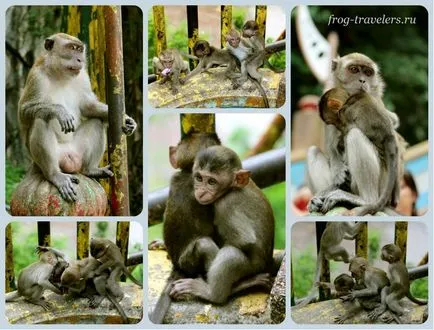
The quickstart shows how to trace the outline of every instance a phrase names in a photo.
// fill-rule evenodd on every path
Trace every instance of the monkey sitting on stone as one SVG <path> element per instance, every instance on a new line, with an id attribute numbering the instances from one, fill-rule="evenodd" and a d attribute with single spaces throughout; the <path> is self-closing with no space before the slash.
<path id="1" fill-rule="evenodd" d="M 274 216 L 270 203 L 261 191 L 250 178 L 250 172 L 243 169 L 238 155 L 230 149 L 222 146 L 212 146 L 200 151 L 196 156 L 194 163 L 192 176 L 194 180 L 194 196 L 201 205 L 213 205 L 214 211 L 214 222 L 213 222 L 220 248 L 211 262 L 205 280 L 201 278 L 186 278 L 175 281 L 169 295 L 175 299 L 183 299 L 188 294 L 218 304 L 223 304 L 233 292 L 234 288 L 241 279 L 252 277 L 254 282 L 261 273 L 271 272 L 273 261 L 274 227 Z"/>
<path id="2" fill-rule="evenodd" d="M 105 127 L 108 121 L 108 108 L 106 104 L 100 102 L 92 91 L 89 76 L 86 70 L 86 55 L 85 46 L 78 38 L 62 33 L 57 33 L 46 39 L 44 43 L 44 52 L 35 62 L 28 75 L 22 96 L 19 101 L 18 114 L 21 135 L 33 161 L 34 167 L 44 175 L 45 179 L 52 183 L 59 191 L 64 199 L 71 202 L 77 200 L 77 195 L 75 186 L 79 181 L 73 174 L 79 172 L 87 176 L 95 178 L 101 178 L 114 176 L 109 166 L 100 168 L 99 163 L 105 150 Z M 123 129 L 124 133 L 129 135 L 133 133 L 136 127 L 135 121 L 126 115 Z"/>
<path id="3" fill-rule="evenodd" d="M 401 249 L 396 244 L 388 244 L 383 246 L 381 252 L 381 259 L 389 263 L 388 271 L 390 283 L 390 286 L 382 287 L 381 296 L 381 305 L 369 314 L 369 316 L 372 320 L 376 319 L 388 309 L 399 316 L 403 315 L 404 310 L 399 303 L 402 298 L 406 297 L 418 305 L 426 305 L 427 301 L 421 301 L 413 296 L 410 291 L 410 282 L 407 268 L 403 262 Z M 394 318 L 387 317 L 383 320 L 389 324 L 392 320 L 397 320 Z M 401 323 L 398 318 L 397 323 Z"/>
<path id="4" fill-rule="evenodd" d="M 195 44 L 193 48 L 193 53 L 199 60 L 199 62 L 195 69 L 186 76 L 185 78 L 181 79 L 181 83 L 185 83 L 189 79 L 196 75 L 206 71 L 215 65 L 221 66 L 226 64 L 227 68 L 224 75 L 230 79 L 241 76 L 235 72 L 237 68 L 237 64 L 235 58 L 230 53 L 227 49 L 218 49 L 210 45 L 208 41 L 202 40 L 198 40 Z"/>
<path id="5" fill-rule="evenodd" d="M 263 64 L 263 56 L 257 45 L 248 38 L 242 37 L 238 31 L 233 29 L 225 36 L 226 40 L 226 48 L 233 56 L 237 58 L 240 63 L 241 69 L 241 76 L 234 82 L 233 87 L 238 89 L 249 78 L 255 85 L 259 91 L 264 101 L 264 107 L 269 108 L 269 104 L 267 96 L 264 89 L 261 84 L 262 80 L 262 74 L 258 72 L 258 68 Z"/>
<path id="6" fill-rule="evenodd" d="M 153 58 L 153 69 L 155 74 L 161 77 L 159 84 L 163 84 L 170 80 L 172 94 L 176 95 L 179 91 L 180 83 L 184 82 L 180 79 L 181 73 L 187 74 L 190 72 L 188 62 L 184 61 L 181 54 L 178 50 L 174 48 L 170 48 L 165 50 L 159 54 L 159 56 Z"/>
<path id="7" fill-rule="evenodd" d="M 39 261 L 32 264 L 22 269 L 18 277 L 17 287 L 17 291 L 6 293 L 6 302 L 12 302 L 22 296 L 28 302 L 43 307 L 47 312 L 50 308 L 50 304 L 42 297 L 45 290 L 50 290 L 60 295 L 64 293 L 58 288 L 58 284 L 54 285 L 50 280 L 53 271 L 58 264 L 58 261 L 65 258 L 64 254 L 56 250 L 43 247 L 37 247 L 36 250 L 39 255 Z"/>
<path id="8" fill-rule="evenodd" d="M 400 160 L 396 134 L 389 116 L 389 112 L 384 106 L 382 101 L 363 91 L 352 95 L 342 88 L 332 88 L 321 97 L 319 105 L 320 116 L 326 124 L 333 125 L 341 132 L 345 141 L 345 150 L 359 146 L 356 141 L 362 137 L 370 141 L 379 154 L 376 163 L 371 158 L 366 166 L 378 168 L 372 174 L 371 180 L 373 184 L 383 188 L 377 196 L 377 187 L 371 192 L 372 196 L 360 196 L 338 189 L 328 195 L 323 202 L 323 211 L 331 209 L 337 201 L 359 207 L 355 209 L 355 215 L 361 216 L 368 214 L 373 214 L 386 208 L 392 209 L 396 206 L 399 194 L 399 172 Z M 353 177 L 358 173 L 352 173 Z M 350 158 L 347 162 L 351 162 Z"/>

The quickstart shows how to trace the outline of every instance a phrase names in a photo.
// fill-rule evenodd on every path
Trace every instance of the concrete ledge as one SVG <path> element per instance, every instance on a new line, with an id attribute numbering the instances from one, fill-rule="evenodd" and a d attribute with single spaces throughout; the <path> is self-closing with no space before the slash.
<path id="1" fill-rule="evenodd" d="M 32 304 L 20 299 L 15 302 L 11 302 L 5 303 L 5 313 L 7 321 L 12 324 L 117 324 L 122 322 L 117 310 L 108 299 L 105 299 L 98 308 L 94 309 L 90 308 L 86 298 L 76 298 L 72 299 L 67 296 L 58 295 L 49 291 L 45 291 L 44 296 L 46 300 L 50 303 L 52 307 L 50 311 L 46 311 L 40 306 Z M 143 290 L 136 285 L 120 283 L 125 293 L 125 297 L 120 303 L 127 315 L 130 323 L 136 323 L 140 322 L 143 316 Z"/>
<path id="2" fill-rule="evenodd" d="M 172 302 L 168 312 L 165 317 L 164 323 L 169 324 L 260 324 L 278 323 L 284 320 L 285 306 L 285 267 L 282 266 L 276 279 L 271 294 L 260 292 L 255 292 L 232 298 L 226 305 L 216 305 L 195 300 L 175 302 Z M 149 266 L 148 273 L 148 295 L 149 313 L 153 310 L 158 299 L 165 286 L 171 271 L 171 263 L 167 258 L 166 251 L 148 251 L 148 262 Z M 274 307 L 276 309 L 274 318 L 272 316 Z"/>
<path id="3" fill-rule="evenodd" d="M 224 72 L 227 68 L 220 67 L 210 69 L 211 74 L 206 72 L 197 75 L 187 81 L 185 85 L 181 85 L 177 94 L 173 95 L 170 88 L 170 83 L 166 83 L 161 86 L 157 81 L 148 85 L 148 100 L 153 107 L 160 108 L 182 108 L 186 107 L 197 108 L 221 108 L 250 107 L 262 108 L 264 107 L 262 98 L 258 90 L 252 82 L 248 81 L 240 88 L 233 90 L 231 81 L 224 76 Z M 285 78 L 284 73 L 275 73 L 271 70 L 267 69 L 259 69 L 264 76 L 262 85 L 267 95 L 271 108 L 281 107 L 285 102 Z"/>
<path id="4" fill-rule="evenodd" d="M 293 307 L 291 310 L 291 316 L 294 322 L 300 324 L 334 324 L 334 318 L 339 315 L 343 315 L 348 310 L 354 306 L 354 303 L 344 302 L 340 299 L 331 300 L 310 304 L 302 308 L 297 308 Z M 401 307 L 402 305 L 407 312 L 399 318 L 403 324 L 420 324 L 422 323 L 424 311 L 426 310 L 427 306 L 420 306 L 413 303 L 406 298 L 401 301 Z M 345 322 L 347 324 L 383 324 L 381 316 L 374 322 L 369 319 L 366 311 L 362 311 L 357 315 Z M 388 315 L 388 311 L 383 315 Z"/>

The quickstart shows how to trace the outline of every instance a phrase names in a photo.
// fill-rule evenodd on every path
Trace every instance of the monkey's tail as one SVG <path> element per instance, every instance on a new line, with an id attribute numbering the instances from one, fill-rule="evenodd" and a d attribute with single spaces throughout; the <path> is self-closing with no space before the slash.
<path id="1" fill-rule="evenodd" d="M 409 291 L 407 294 L 407 298 L 413 302 L 419 305 L 427 305 L 427 300 L 419 300 L 419 299 L 414 297 Z"/>
<path id="2" fill-rule="evenodd" d="M 141 287 L 142 288 L 143 288 L 143 284 L 139 281 L 130 273 L 126 267 L 127 266 L 124 266 L 123 271 L 126 276 L 133 282 L 137 285 Z"/>
<path id="3" fill-rule="evenodd" d="M 320 250 L 318 254 L 317 262 L 316 267 L 316 273 L 314 281 L 312 285 L 312 287 L 307 296 L 300 301 L 296 306 L 299 308 L 306 306 L 308 304 L 316 297 L 318 288 L 317 287 L 316 283 L 320 282 L 320 277 L 322 270 L 323 254 L 321 250 Z"/>
<path id="4" fill-rule="evenodd" d="M 155 324 L 162 324 L 165 316 L 169 308 L 171 303 L 170 292 L 171 291 L 173 282 L 178 279 L 182 278 L 182 276 L 177 270 L 172 270 L 172 271 L 160 296 L 153 310 L 149 316 L 150 321 Z"/>
<path id="5" fill-rule="evenodd" d="M 253 82 L 259 91 L 263 99 L 265 109 L 266 108 L 270 108 L 267 96 L 264 89 L 263 88 L 259 82 L 248 75 L 249 79 Z"/>
<path id="6" fill-rule="evenodd" d="M 13 292 L 6 293 L 5 297 L 5 301 L 8 302 L 12 302 L 14 301 L 21 296 L 18 292 L 19 291 L 11 291 Z"/>
<path id="7" fill-rule="evenodd" d="M 124 324 L 129 324 L 129 321 L 127 316 L 125 312 L 119 302 L 115 299 L 111 293 L 107 292 L 107 297 L 112 303 L 116 308 L 121 316 L 122 320 Z"/>

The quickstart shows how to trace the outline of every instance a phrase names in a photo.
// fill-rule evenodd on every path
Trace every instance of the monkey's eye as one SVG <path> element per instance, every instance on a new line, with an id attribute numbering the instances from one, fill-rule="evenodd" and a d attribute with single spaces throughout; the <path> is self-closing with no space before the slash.
<path id="1" fill-rule="evenodd" d="M 356 66 L 353 65 L 348 68 L 348 69 L 351 73 L 355 74 L 359 72 L 359 68 Z"/>
<path id="2" fill-rule="evenodd" d="M 211 185 L 215 185 L 217 182 L 217 180 L 213 178 L 211 178 L 208 180 L 208 184 Z"/>
<path id="3" fill-rule="evenodd" d="M 373 75 L 374 74 L 374 70 L 371 68 L 367 67 L 363 69 L 364 74 L 369 77 Z"/>
<path id="4" fill-rule="evenodd" d="M 195 176 L 195 180 L 199 182 L 202 182 L 203 181 L 201 175 L 200 174 L 196 174 Z"/>

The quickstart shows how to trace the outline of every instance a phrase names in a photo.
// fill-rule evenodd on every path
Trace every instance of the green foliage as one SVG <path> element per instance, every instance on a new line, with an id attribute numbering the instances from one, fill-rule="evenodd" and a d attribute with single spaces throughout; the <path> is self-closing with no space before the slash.
<path id="1" fill-rule="evenodd" d="M 152 74 L 153 73 L 152 60 L 153 58 L 156 54 L 155 45 L 156 41 L 155 34 L 153 18 L 152 14 L 152 10 L 149 10 L 148 15 L 148 74 Z"/>
<path id="2" fill-rule="evenodd" d="M 418 298 L 427 299 L 428 299 L 428 276 L 424 278 L 418 279 L 411 282 L 410 291 L 414 297 Z"/>
<path id="3" fill-rule="evenodd" d="M 6 160 L 6 204 L 10 203 L 11 196 L 19 182 L 21 181 L 24 176 L 26 172 L 24 168 L 17 165 L 12 165 L 12 163 L 8 160 Z"/>
<path id="4" fill-rule="evenodd" d="M 12 229 L 13 247 L 14 269 L 16 279 L 23 268 L 38 260 L 38 256 L 35 252 L 35 249 L 38 245 L 38 240 L 37 236 L 36 223 L 34 225 L 34 229 L 30 231 L 28 229 L 29 225 L 27 223 L 11 222 Z M 60 250 L 64 249 L 66 245 L 67 240 L 65 235 L 60 234 L 52 238 L 52 246 Z M 21 237 L 21 239 L 17 239 L 17 237 Z"/>
<path id="5" fill-rule="evenodd" d="M 299 298 L 306 296 L 312 286 L 314 277 L 315 277 L 316 263 L 315 250 L 313 245 L 311 245 L 299 253 L 292 252 L 292 259 L 293 275 L 294 295 Z"/>
<path id="6" fill-rule="evenodd" d="M 271 186 L 262 190 L 270 202 L 272 207 L 275 219 L 275 236 L 274 249 L 285 249 L 285 239 L 286 235 L 285 216 L 286 210 L 285 206 L 286 202 L 286 183 L 282 181 L 282 183 Z"/>
<path id="7" fill-rule="evenodd" d="M 132 275 L 137 279 L 141 281 L 142 278 L 143 280 L 143 264 L 138 264 L 140 265 L 135 266 L 132 272 Z M 143 251 L 143 245 L 138 243 L 135 243 L 132 248 L 131 247 L 129 251 L 130 255 L 132 253 Z M 127 278 L 127 282 L 133 282 L 128 278 Z"/>
<path id="8" fill-rule="evenodd" d="M 109 223 L 105 221 L 103 222 L 97 222 L 96 225 L 96 231 L 94 236 L 97 237 L 105 237 L 107 236 L 107 232 L 109 224 Z"/>
<path id="9" fill-rule="evenodd" d="M 236 30 L 241 30 L 245 21 L 246 11 L 246 9 L 244 8 L 236 7 L 236 6 L 232 8 L 232 22 Z"/>
<path id="10" fill-rule="evenodd" d="M 368 245 L 368 256 L 369 262 L 371 262 L 377 259 L 378 259 L 380 249 L 381 233 L 379 230 L 370 230 L 369 232 Z"/>

